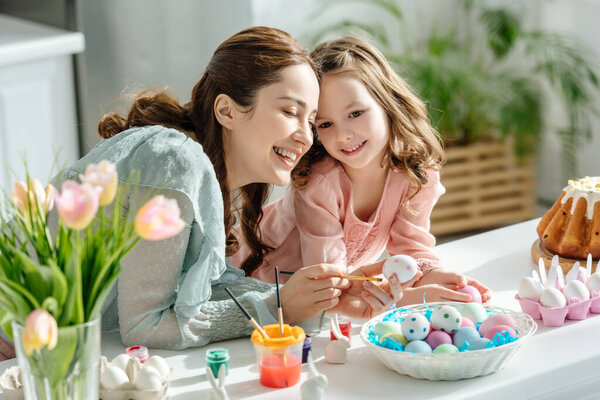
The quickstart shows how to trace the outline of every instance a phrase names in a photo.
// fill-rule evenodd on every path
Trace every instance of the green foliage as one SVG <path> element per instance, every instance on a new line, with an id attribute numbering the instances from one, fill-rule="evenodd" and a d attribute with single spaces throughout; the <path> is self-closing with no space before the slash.
<path id="1" fill-rule="evenodd" d="M 599 85 L 595 61 L 581 44 L 563 34 L 543 31 L 529 31 L 523 28 L 523 12 L 504 5 L 491 7 L 486 1 L 456 0 L 459 11 L 456 16 L 441 15 L 432 25 L 431 31 L 418 33 L 424 40 L 410 40 L 407 33 L 409 24 L 403 16 L 400 0 L 369 1 L 365 0 L 360 2 L 371 4 L 375 14 L 391 16 L 393 24 L 382 27 L 381 17 L 371 23 L 355 23 L 348 19 L 339 24 L 334 23 L 313 36 L 313 44 L 333 34 L 355 34 L 358 29 L 378 46 L 396 66 L 400 73 L 428 104 L 431 119 L 447 144 L 467 144 L 485 138 L 512 139 L 518 156 L 536 152 L 540 134 L 545 127 L 542 112 L 549 90 L 561 99 L 568 121 L 565 127 L 548 127 L 558 132 L 562 140 L 566 175 L 575 174 L 575 150 L 583 138 L 591 136 L 590 122 L 598 114 L 593 105 Z M 321 14 L 326 10 L 355 2 L 351 0 L 339 0 L 324 4 Z M 394 42 L 402 43 L 402 50 L 391 49 Z M 392 40 L 394 36 L 401 40 Z"/>

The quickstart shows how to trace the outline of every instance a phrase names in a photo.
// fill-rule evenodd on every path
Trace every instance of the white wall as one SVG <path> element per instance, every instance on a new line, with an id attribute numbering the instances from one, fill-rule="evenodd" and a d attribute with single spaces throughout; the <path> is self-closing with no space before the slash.
<path id="1" fill-rule="evenodd" d="M 591 51 L 591 55 L 600 67 L 600 0 L 555 0 L 541 2 L 539 22 L 541 29 L 561 31 L 583 42 Z M 555 199 L 566 184 L 559 169 L 561 160 L 561 147 L 560 138 L 553 132 L 548 131 L 544 134 L 538 166 L 538 197 L 550 201 Z M 577 175 L 570 178 L 600 175 L 600 122 L 596 119 L 593 125 L 593 135 L 591 140 L 584 139 L 577 150 Z M 565 122 L 565 115 L 560 109 L 560 105 L 555 99 L 550 105 L 546 115 L 547 121 L 553 125 L 564 126 Z M 600 97 L 596 96 L 596 110 L 600 111 Z"/>
<path id="2" fill-rule="evenodd" d="M 232 34 L 251 25 L 251 3 L 245 0 L 225 0 L 213 1 L 179 0 L 175 1 L 165 0 L 81 0 L 82 26 L 87 46 L 84 56 L 83 87 L 83 119 L 84 131 L 83 146 L 86 153 L 98 140 L 95 132 L 100 115 L 113 110 L 115 100 L 126 90 L 131 93 L 140 89 L 157 86 L 169 86 L 182 102 L 187 101 L 194 85 L 200 78 L 209 59 L 218 45 Z"/>

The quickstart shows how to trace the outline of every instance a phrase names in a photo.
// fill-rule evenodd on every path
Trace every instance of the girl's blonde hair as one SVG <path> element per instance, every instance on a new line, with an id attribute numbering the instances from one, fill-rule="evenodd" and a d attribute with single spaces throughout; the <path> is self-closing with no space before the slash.
<path id="1" fill-rule="evenodd" d="M 349 73 L 361 81 L 384 110 L 389 119 L 390 129 L 388 148 L 383 159 L 383 165 L 405 173 L 411 184 L 418 189 L 413 193 L 413 197 L 428 180 L 427 169 L 439 169 L 443 162 L 444 157 L 438 134 L 429 121 L 425 104 L 418 96 L 414 94 L 409 86 L 392 68 L 381 52 L 367 42 L 354 37 L 345 37 L 325 42 L 317 46 L 311 54 L 321 78 L 324 74 L 334 74 Z M 313 164 L 327 156 L 327 152 L 316 136 L 314 144 L 292 172 L 292 183 L 295 188 L 302 189 L 308 181 Z"/>

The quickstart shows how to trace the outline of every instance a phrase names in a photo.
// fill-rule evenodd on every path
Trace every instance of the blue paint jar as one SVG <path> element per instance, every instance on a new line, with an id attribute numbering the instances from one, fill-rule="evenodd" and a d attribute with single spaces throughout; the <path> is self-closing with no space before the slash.
<path id="1" fill-rule="evenodd" d="M 306 337 L 303 343 L 302 354 L 302 362 L 303 364 L 307 362 L 307 360 L 308 354 L 311 349 L 312 343 L 311 337 L 307 334 Z"/>

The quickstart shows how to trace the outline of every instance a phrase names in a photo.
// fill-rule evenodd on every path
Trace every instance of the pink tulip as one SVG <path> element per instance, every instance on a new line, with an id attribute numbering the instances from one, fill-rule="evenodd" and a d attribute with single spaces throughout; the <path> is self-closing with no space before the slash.
<path id="1" fill-rule="evenodd" d="M 58 338 L 58 330 L 57 323 L 53 316 L 43 309 L 36 309 L 29 314 L 25 322 L 25 327 L 22 339 L 24 349 L 27 355 L 31 355 L 34 350 L 40 350 L 44 347 L 47 347 L 50 351 L 56 347 Z"/>
<path id="2" fill-rule="evenodd" d="M 31 179 L 29 182 L 29 189 L 24 182 L 18 181 L 15 183 L 13 193 L 12 192 L 13 201 L 22 215 L 28 215 L 30 208 L 33 215 L 35 215 L 37 211 L 44 215 L 53 208 L 56 190 L 52 185 L 48 185 L 45 191 L 41 182 L 36 179 Z"/>
<path id="3" fill-rule="evenodd" d="M 80 184 L 72 180 L 65 180 L 62 185 L 62 189 L 61 193 L 56 195 L 56 207 L 61 220 L 66 227 L 77 230 L 85 229 L 91 222 L 97 213 L 99 205 L 99 198 L 102 192 L 102 188 L 93 186 L 87 183 Z"/>
<path id="4" fill-rule="evenodd" d="M 91 163 L 86 166 L 85 173 L 79 177 L 83 183 L 88 183 L 94 186 L 101 187 L 102 191 L 99 201 L 100 206 L 105 206 L 110 204 L 116 195 L 118 183 L 118 175 L 115 165 L 103 159 L 99 164 L 95 164 Z"/>
<path id="5" fill-rule="evenodd" d="M 180 217 L 180 210 L 175 199 L 166 199 L 163 195 L 158 195 L 153 198 L 143 206 L 138 212 L 135 218 L 135 229 L 137 234 L 144 239 L 154 241 L 158 241 L 170 238 L 181 232 L 185 226 L 185 222 Z"/>

